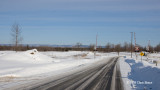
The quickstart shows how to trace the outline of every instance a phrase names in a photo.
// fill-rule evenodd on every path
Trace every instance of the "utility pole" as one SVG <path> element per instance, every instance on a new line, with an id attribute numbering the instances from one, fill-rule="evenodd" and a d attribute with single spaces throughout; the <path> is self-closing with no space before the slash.
<path id="1" fill-rule="evenodd" d="M 150 39 L 148 42 L 148 50 L 150 53 Z"/>
<path id="2" fill-rule="evenodd" d="M 133 37 L 133 32 L 131 32 L 131 59 L 132 57 L 132 47 L 133 49 L 132 45 Z"/>
<path id="3" fill-rule="evenodd" d="M 136 33 L 134 31 L 134 35 L 135 45 L 135 49 L 136 61 L 137 59 L 137 48 L 138 48 L 136 44 L 136 34 L 135 36 Z"/>
<path id="4" fill-rule="evenodd" d="M 97 32 L 96 38 L 96 42 L 94 54 L 94 59 L 96 56 L 97 47 L 98 39 L 98 34 Z"/>
<path id="5" fill-rule="evenodd" d="M 134 31 L 134 35 L 135 45 L 136 48 L 136 36 Z"/>
<path id="6" fill-rule="evenodd" d="M 150 52 L 150 39 L 148 42 L 148 46 L 146 47 L 146 51 L 149 52 Z"/>
<path id="7" fill-rule="evenodd" d="M 96 36 L 96 48 L 97 50 L 97 46 L 98 34 Z"/>

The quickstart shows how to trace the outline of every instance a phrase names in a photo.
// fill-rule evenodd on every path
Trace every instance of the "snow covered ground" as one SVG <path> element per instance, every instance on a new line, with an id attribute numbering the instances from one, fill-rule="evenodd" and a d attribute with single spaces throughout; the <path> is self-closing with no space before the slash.
<path id="1" fill-rule="evenodd" d="M 159 90 L 160 88 L 160 66 L 159 62 L 157 67 L 155 63 L 152 62 L 154 61 L 158 61 L 160 60 L 159 56 L 160 58 L 160 53 L 156 54 L 148 54 L 147 56 L 143 56 L 141 62 L 141 57 L 138 52 L 137 55 L 138 55 L 137 59 L 135 54 L 133 54 L 133 58 L 132 58 L 128 55 L 127 54 L 125 58 L 122 57 L 118 59 L 121 59 L 119 60 L 121 72 L 123 80 L 124 86 L 125 86 L 125 90 Z"/>
<path id="2" fill-rule="evenodd" d="M 99 60 L 110 57 L 109 56 L 109 54 L 103 53 L 97 53 L 95 59 L 94 57 L 94 53 L 92 52 L 82 52 L 78 51 L 60 52 L 39 52 L 35 49 L 31 50 L 30 50 L 22 52 L 6 51 L 0 51 L 0 89 L 4 89 L 12 86 L 30 82 L 48 77 L 52 75 L 57 75 L 63 72 L 63 73 L 70 70 L 81 67 L 82 66 L 91 64 Z M 117 56 L 117 53 L 112 53 L 111 57 L 112 56 Z"/>
<path id="3" fill-rule="evenodd" d="M 6 89 L 6 88 L 35 81 L 55 75 L 60 75 L 58 74 L 62 73 L 81 67 L 92 64 L 93 63 L 97 61 L 103 60 L 103 59 L 111 57 L 118 56 L 119 55 L 115 52 L 109 53 L 97 53 L 97 55 L 94 59 L 94 53 L 92 52 L 87 51 L 83 52 L 78 51 L 60 52 L 52 52 L 54 51 L 46 52 L 38 52 L 35 48 L 34 50 L 30 50 L 21 52 L 7 51 L 0 51 L 0 90 Z M 120 68 L 125 88 L 125 90 L 144 90 L 145 87 L 148 90 L 158 90 L 160 87 L 160 76 L 160 65 L 159 63 L 157 67 L 154 61 L 160 61 L 160 53 L 156 54 L 149 54 L 148 56 L 144 56 L 142 62 L 139 53 L 136 54 L 138 55 L 137 60 L 135 55 L 133 52 L 133 58 L 130 58 L 130 53 L 126 52 L 121 52 L 120 55 L 121 56 L 119 59 Z"/>

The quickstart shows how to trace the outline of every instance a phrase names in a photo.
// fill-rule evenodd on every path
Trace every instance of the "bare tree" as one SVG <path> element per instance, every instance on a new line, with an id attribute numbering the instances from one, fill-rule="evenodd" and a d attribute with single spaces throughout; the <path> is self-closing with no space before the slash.
<path id="1" fill-rule="evenodd" d="M 76 43 L 75 47 L 78 48 L 80 48 L 82 45 L 82 43 L 78 43 L 80 42 Z"/>
<path id="2" fill-rule="evenodd" d="M 22 40 L 21 33 L 21 29 L 19 25 L 19 24 L 16 23 L 12 25 L 11 32 L 12 39 L 14 44 L 15 48 L 14 48 L 17 53 L 18 47 L 18 46 Z"/>
<path id="3" fill-rule="evenodd" d="M 110 42 L 109 44 L 108 42 L 106 46 L 106 51 L 109 52 L 110 52 L 111 46 Z"/>
<path id="4" fill-rule="evenodd" d="M 154 50 L 158 52 L 160 52 L 160 42 L 159 44 L 155 46 Z"/>
<path id="5" fill-rule="evenodd" d="M 117 44 L 115 47 L 116 52 L 118 53 L 118 57 L 121 50 L 121 44 Z"/>
<path id="6" fill-rule="evenodd" d="M 125 52 L 130 51 L 130 47 L 128 43 L 126 42 L 124 42 L 124 48 L 123 46 L 124 51 L 127 51 Z"/>
<path id="7" fill-rule="evenodd" d="M 94 46 L 94 44 L 90 44 L 89 49 L 90 51 L 94 51 L 95 44 Z"/>
<path id="8" fill-rule="evenodd" d="M 111 44 L 111 52 L 114 52 L 115 50 L 115 45 L 113 44 Z"/>

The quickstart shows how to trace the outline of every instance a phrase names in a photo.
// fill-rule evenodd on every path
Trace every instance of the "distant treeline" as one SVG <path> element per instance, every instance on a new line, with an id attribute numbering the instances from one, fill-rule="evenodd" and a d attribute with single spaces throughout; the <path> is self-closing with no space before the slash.
<path id="1" fill-rule="evenodd" d="M 78 44 L 72 47 L 59 47 L 43 46 L 37 46 L 23 45 L 19 45 L 17 49 L 19 51 L 24 51 L 32 49 L 37 49 L 39 51 L 94 51 L 94 47 L 96 46 L 92 45 L 91 45 L 87 47 L 81 47 L 81 44 Z M 131 45 L 131 44 L 126 43 L 122 44 L 112 44 L 108 43 L 105 47 L 103 46 L 104 47 L 100 46 L 97 46 L 97 51 L 104 52 L 128 52 L 132 51 L 130 50 L 134 51 L 134 44 L 133 46 L 132 44 L 133 48 L 131 50 Z M 11 45 L 0 45 L 0 49 L 1 51 L 4 50 L 15 50 L 15 46 Z M 160 44 L 158 44 L 158 45 L 154 47 L 150 46 L 150 52 L 160 52 Z M 140 50 L 138 51 L 146 51 L 146 47 L 143 47 L 138 45 Z"/>

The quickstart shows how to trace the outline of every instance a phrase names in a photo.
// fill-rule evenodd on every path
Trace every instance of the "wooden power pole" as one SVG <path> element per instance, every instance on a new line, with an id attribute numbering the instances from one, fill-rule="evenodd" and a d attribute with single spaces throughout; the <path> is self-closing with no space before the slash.
<path id="1" fill-rule="evenodd" d="M 131 59 L 132 57 L 132 47 L 133 49 L 132 45 L 133 37 L 133 32 L 131 32 Z"/>
<path id="2" fill-rule="evenodd" d="M 134 35 L 135 45 L 135 49 L 134 47 L 135 51 L 136 59 L 137 61 L 137 53 L 138 49 L 137 51 L 138 48 L 136 42 L 136 33 L 134 31 Z"/>
<path id="3" fill-rule="evenodd" d="M 98 33 L 96 36 L 96 43 L 94 53 L 94 59 L 96 56 L 97 47 L 98 41 Z"/>

